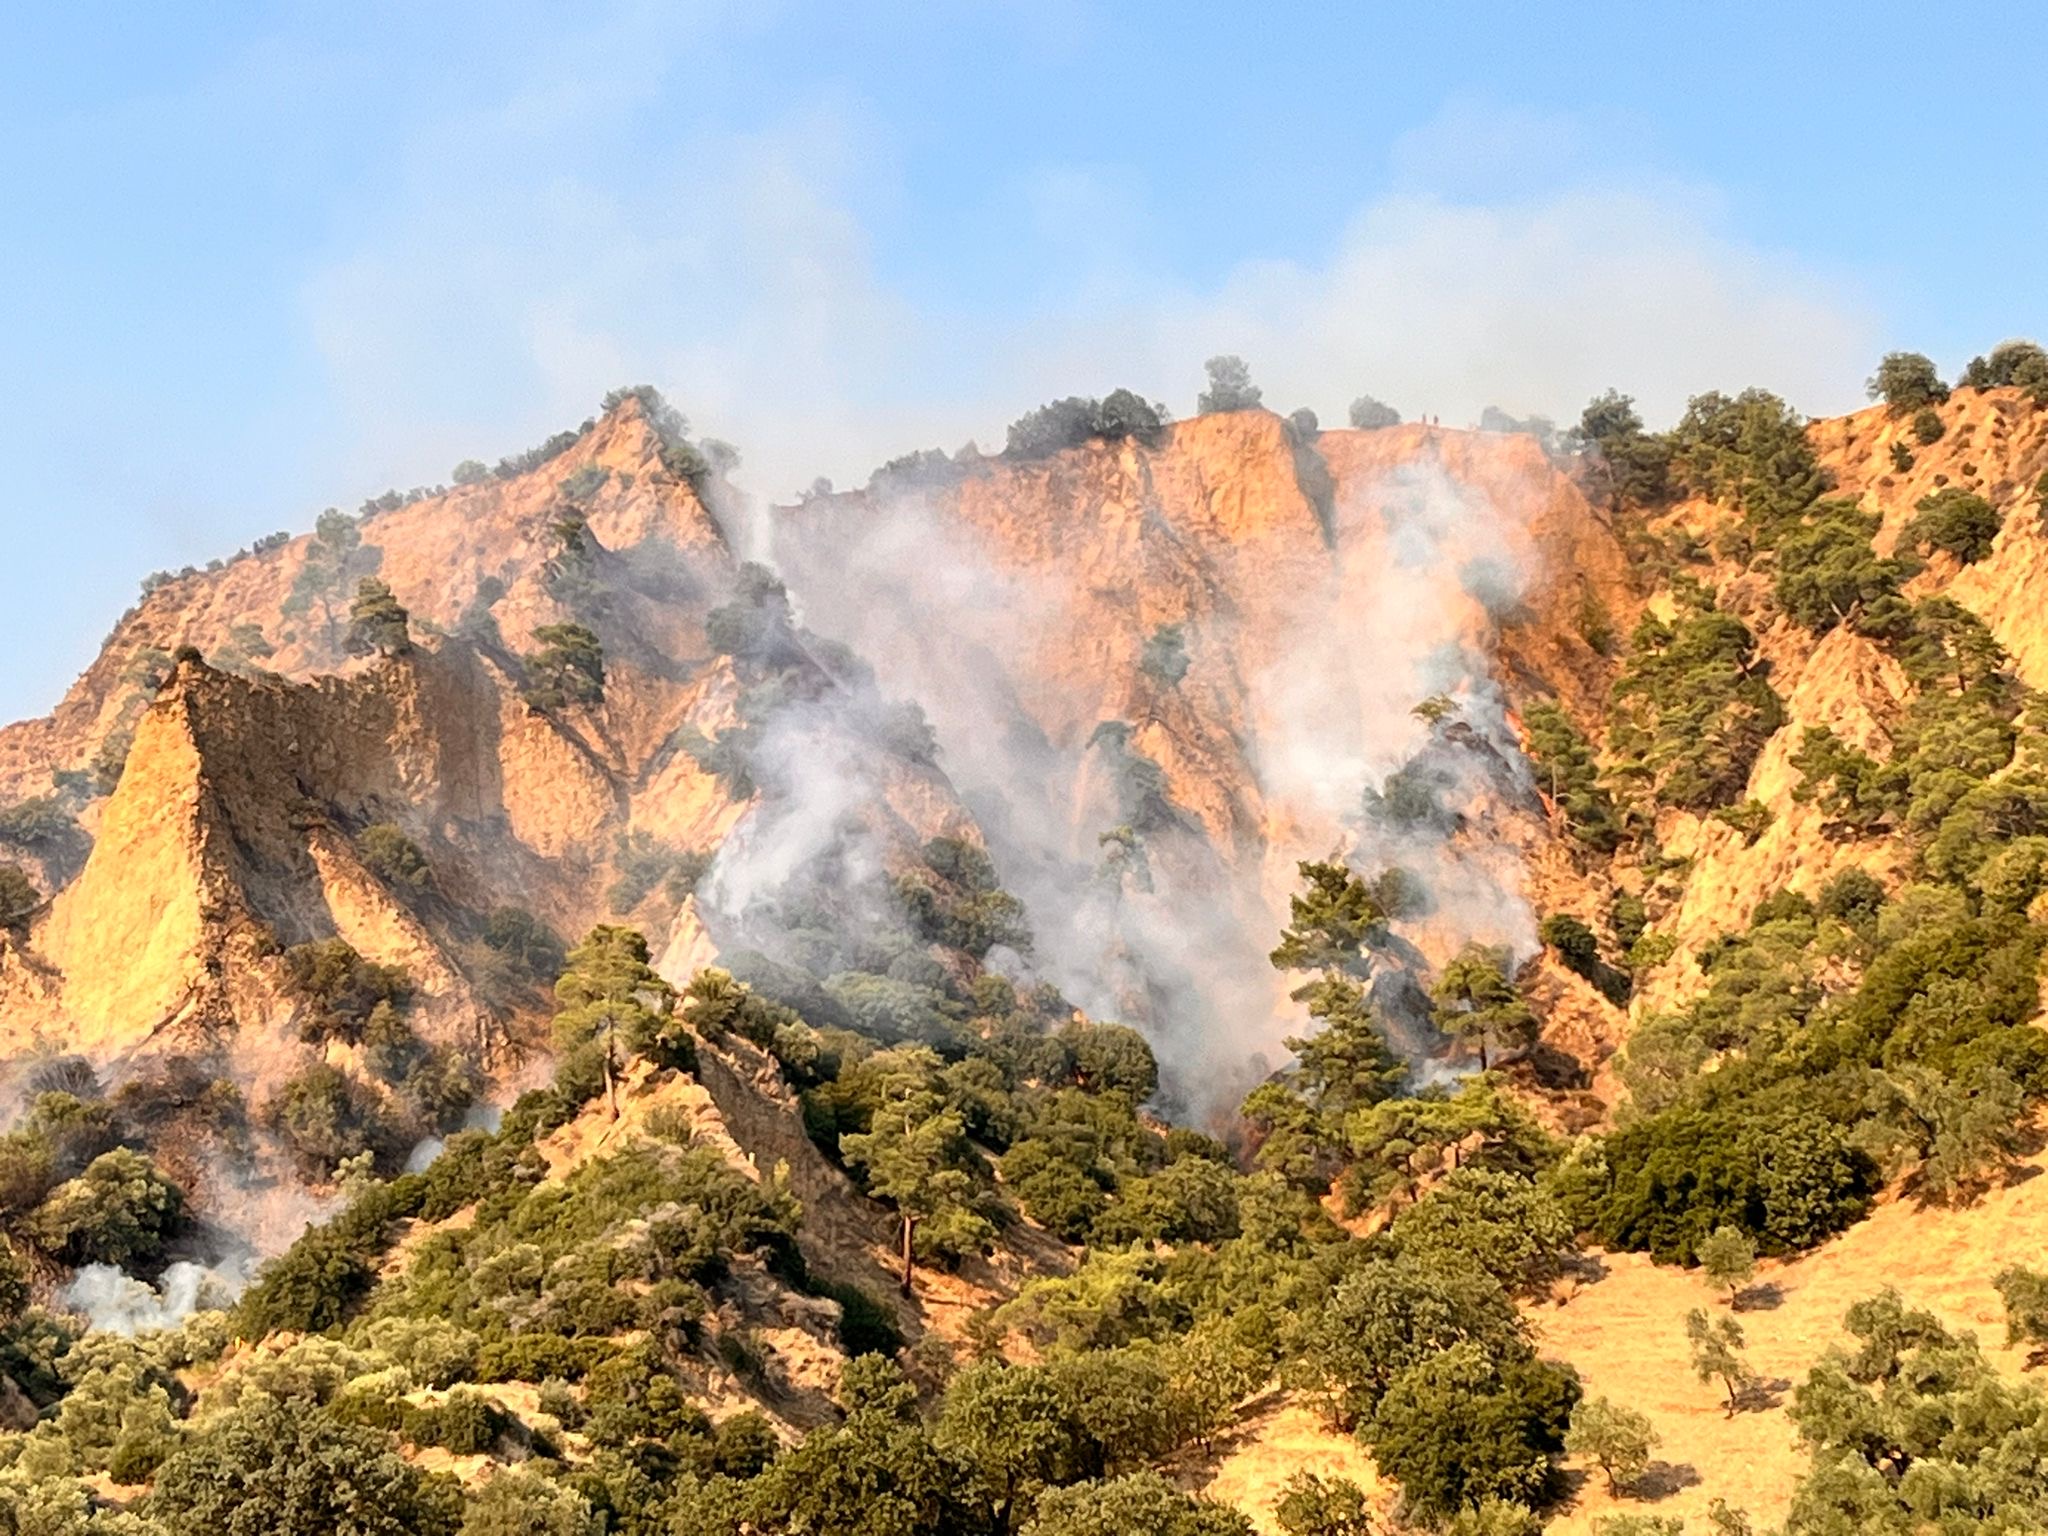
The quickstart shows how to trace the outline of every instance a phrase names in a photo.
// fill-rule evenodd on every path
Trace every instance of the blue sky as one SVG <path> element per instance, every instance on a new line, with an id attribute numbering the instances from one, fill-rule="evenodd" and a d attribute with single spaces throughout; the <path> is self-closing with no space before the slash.
<path id="1" fill-rule="evenodd" d="M 1815 413 L 1850 407 L 1881 350 L 1912 345 L 1952 367 L 2006 335 L 2048 333 L 2048 192 L 2035 94 L 2048 12 L 2021 6 L 1504 5 L 816 4 L 75 4 L 12 8 L 0 64 L 0 509 L 12 557 L 0 573 L 0 718 L 47 709 L 151 569 L 199 561 L 385 487 L 441 479 L 458 457 L 496 457 L 581 418 L 609 384 L 656 381 L 707 431 L 739 443 L 754 487 L 779 495 L 821 473 L 849 480 L 909 446 L 999 440 L 1005 420 L 1049 395 L 1130 385 L 1187 410 L 1210 352 L 1240 350 L 1281 409 L 1308 403 L 1333 420 L 1356 392 L 1467 421 L 1486 403 L 1562 415 L 1611 382 L 1667 418 L 1694 389 L 1764 382 Z"/>

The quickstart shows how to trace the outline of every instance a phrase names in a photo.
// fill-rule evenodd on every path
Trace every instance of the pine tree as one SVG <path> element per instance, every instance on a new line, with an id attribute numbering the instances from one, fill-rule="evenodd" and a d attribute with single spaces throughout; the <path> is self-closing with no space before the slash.
<path id="1" fill-rule="evenodd" d="M 1433 992 L 1438 1026 L 1458 1039 L 1476 1044 L 1482 1071 L 1489 1066 L 1489 1041 L 1511 1049 L 1525 1049 L 1535 1042 L 1538 1026 L 1535 1015 L 1516 991 L 1507 975 L 1508 957 L 1504 949 L 1469 943 L 1445 968 Z"/>
<path id="2" fill-rule="evenodd" d="M 673 1007 L 674 991 L 652 968 L 645 938 L 633 929 L 600 923 L 569 954 L 555 989 L 561 1008 L 554 1021 L 555 1047 L 560 1055 L 595 1050 L 611 1118 L 618 1118 L 617 1083 L 625 1051 L 644 1051 Z"/>

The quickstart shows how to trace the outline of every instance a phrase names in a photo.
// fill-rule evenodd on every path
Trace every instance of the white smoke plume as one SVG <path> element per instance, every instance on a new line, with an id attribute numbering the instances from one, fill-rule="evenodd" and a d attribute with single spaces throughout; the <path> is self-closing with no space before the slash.
<path id="1" fill-rule="evenodd" d="M 1401 467 L 1347 495 L 1333 510 L 1337 590 L 1329 603 L 1305 605 L 1276 663 L 1257 677 L 1251 690 L 1259 708 L 1256 756 L 1261 788 L 1270 798 L 1312 814 L 1308 823 L 1339 821 L 1356 830 L 1349 856 L 1361 868 L 1401 867 L 1422 878 L 1440 941 L 1503 944 L 1520 960 L 1536 949 L 1535 917 L 1522 893 L 1520 858 L 1496 837 L 1457 837 L 1457 828 L 1474 826 L 1500 802 L 1529 802 L 1533 785 L 1506 716 L 1506 701 L 1491 669 L 1490 640 L 1535 586 L 1542 572 L 1518 506 L 1498 503 L 1427 460 Z M 1391 784 L 1410 796 L 1426 789 L 1432 814 L 1359 814 L 1372 801 L 1384 804 Z M 1451 712 L 1434 724 L 1416 710 L 1431 699 L 1447 701 Z"/>
<path id="2" fill-rule="evenodd" d="M 1143 771 L 1125 722 L 1050 734 L 1026 658 L 1046 643 L 1086 655 L 1102 638 L 1081 634 L 1072 585 L 1096 573 L 1029 571 L 985 548 L 939 493 L 913 491 L 809 502 L 776 520 L 773 555 L 806 624 L 872 662 L 883 690 L 927 709 L 946 771 L 984 831 L 1004 884 L 1024 899 L 1037 941 L 1031 964 L 1087 1012 L 1145 1026 L 1183 1103 L 1218 1108 L 1304 1023 L 1264 958 L 1284 920 L 1296 859 L 1341 855 L 1368 874 L 1396 864 L 1416 877 L 1427 896 L 1415 926 L 1422 952 L 1435 962 L 1467 940 L 1504 945 L 1519 960 L 1536 947 L 1517 853 L 1492 834 L 1499 807 L 1529 801 L 1529 784 L 1490 665 L 1490 640 L 1540 574 L 1519 507 L 1499 505 L 1429 462 L 1396 470 L 1333 507 L 1325 587 L 1302 592 L 1283 635 L 1192 629 L 1188 640 L 1271 658 L 1242 679 L 1245 770 L 1270 832 L 1263 861 L 1214 847 L 1183 808 L 1169 806 L 1135 858 L 1142 868 L 1107 868 L 1101 837 L 1131 818 L 1118 793 L 1123 774 Z M 842 833 L 853 806 L 877 792 L 862 771 L 812 740 L 796 771 L 818 800 L 728 844 L 712 874 L 715 907 L 755 882 L 769 887 Z M 1404 772 L 1428 814 L 1385 814 L 1385 791 Z M 1414 707 L 1441 695 L 1452 712 L 1432 725 Z"/>
<path id="3" fill-rule="evenodd" d="M 128 1336 L 175 1328 L 196 1311 L 226 1308 L 238 1297 L 250 1277 L 245 1264 L 231 1264 L 216 1268 L 187 1261 L 171 1264 L 154 1286 L 113 1266 L 99 1263 L 82 1267 L 54 1297 L 60 1308 L 85 1315 L 93 1328 Z"/>

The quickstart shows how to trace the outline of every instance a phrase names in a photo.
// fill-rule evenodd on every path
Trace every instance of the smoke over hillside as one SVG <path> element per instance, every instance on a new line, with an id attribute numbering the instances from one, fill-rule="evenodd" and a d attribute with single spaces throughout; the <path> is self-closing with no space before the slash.
<path id="1" fill-rule="evenodd" d="M 1089 474 L 1134 492 L 1138 506 L 1095 508 L 1111 531 L 1082 530 L 1050 560 L 1018 559 L 1016 543 L 1043 533 L 963 515 L 958 482 L 905 488 L 880 475 L 865 494 L 815 500 L 775 514 L 768 548 L 803 623 L 872 664 L 882 694 L 919 703 L 931 721 L 942 767 L 984 834 L 1003 884 L 1022 898 L 1036 943 L 1025 965 L 1093 1016 L 1139 1023 L 1161 1051 L 1171 1094 L 1199 1111 L 1229 1103 L 1255 1073 L 1278 1063 L 1301 1020 L 1267 961 L 1301 859 L 1340 856 L 1368 874 L 1395 867 L 1411 874 L 1413 956 L 1439 961 L 1467 940 L 1506 946 L 1517 961 L 1534 951 L 1536 932 L 1517 853 L 1494 821 L 1534 800 L 1490 659 L 1492 639 L 1542 574 L 1518 499 L 1498 500 L 1459 482 L 1429 458 L 1345 485 L 1320 508 L 1314 547 L 1288 550 L 1295 584 L 1248 614 L 1232 584 L 1268 585 L 1268 572 L 1205 571 L 1160 533 L 1161 507 L 1144 503 L 1152 467 L 1137 447 L 1089 461 Z M 811 709 L 764 734 L 753 757 L 780 786 L 777 811 L 741 828 L 720 852 L 704 889 L 710 911 L 736 914 L 828 853 L 850 889 L 876 890 L 887 852 L 849 830 L 858 808 L 881 799 L 871 773 L 827 710 Z"/>

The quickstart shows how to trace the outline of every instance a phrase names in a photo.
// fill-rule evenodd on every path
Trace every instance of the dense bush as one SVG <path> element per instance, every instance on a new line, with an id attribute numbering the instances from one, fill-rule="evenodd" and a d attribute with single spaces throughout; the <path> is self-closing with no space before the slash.
<path id="1" fill-rule="evenodd" d="M 147 1512 L 171 1528 L 249 1536 L 453 1536 L 461 1519 L 461 1494 L 452 1480 L 429 1478 L 399 1457 L 382 1434 L 341 1423 L 303 1401 L 258 1401 L 209 1425 L 163 1463 L 146 1504 Z"/>
<path id="2" fill-rule="evenodd" d="M 2048 1504 L 2048 1478 L 2034 1449 L 2048 1431 L 2048 1398 L 2037 1385 L 2016 1386 L 1983 1359 L 1973 1335 L 1953 1335 L 1930 1313 L 1908 1307 L 1897 1293 L 1889 1290 L 1852 1306 L 1843 1320 L 1851 1339 L 1830 1349 L 1794 1392 L 1790 1416 L 1814 1458 L 1792 1501 L 1785 1526 L 1789 1536 L 1828 1536 L 1851 1531 L 1906 1531 L 1931 1525 L 1962 1530 L 2021 1530 L 2036 1526 Z"/>
<path id="3" fill-rule="evenodd" d="M 381 822 L 366 826 L 355 838 L 357 851 L 369 869 L 388 884 L 402 891 L 421 892 L 431 885 L 432 873 L 424 852 L 395 823 Z"/>
<path id="4" fill-rule="evenodd" d="M 342 939 L 335 938 L 294 945 L 282 955 L 287 990 L 298 1003 L 298 1031 L 301 1039 L 317 1043 L 334 1037 L 352 1043 L 360 1040 L 373 1014 L 380 1007 L 401 1012 L 412 996 L 411 980 L 402 969 L 367 961 Z"/>
<path id="5" fill-rule="evenodd" d="M 1764 743 L 1783 721 L 1783 706 L 1756 655 L 1755 638 L 1745 624 L 1696 593 L 1670 624 L 1646 613 L 1630 640 L 1630 655 L 1611 691 L 1608 749 L 1615 760 L 1613 779 L 1664 804 L 1703 813 L 1744 798 L 1750 770 Z"/>
<path id="6" fill-rule="evenodd" d="M 401 655 L 410 651 L 409 614 L 397 601 L 390 587 L 376 577 L 364 576 L 358 583 L 349 610 L 349 622 L 342 648 L 352 655 Z"/>
<path id="7" fill-rule="evenodd" d="M 1988 356 L 1973 358 L 1959 382 L 1962 386 L 1976 389 L 2015 387 L 2025 390 L 2038 402 L 2048 395 L 2048 353 L 2030 340 L 2009 340 L 1994 347 Z"/>
<path id="8" fill-rule="evenodd" d="M 1670 491 L 1671 444 L 1664 437 L 1646 433 L 1632 398 L 1611 389 L 1587 404 L 1574 435 L 1586 447 L 1596 485 L 1602 485 L 1614 503 L 1643 506 L 1659 503 Z"/>
<path id="9" fill-rule="evenodd" d="M 488 916 L 483 934 L 484 943 L 540 979 L 552 982 L 564 962 L 565 950 L 560 938 L 539 919 L 521 907 L 504 906 L 494 909 Z"/>
<path id="10" fill-rule="evenodd" d="M 616 916 L 629 913 L 658 887 L 669 900 L 680 902 L 690 894 L 710 863 L 708 856 L 659 842 L 650 833 L 637 829 L 622 834 L 614 854 L 615 879 L 607 891 L 607 905 Z"/>
<path id="11" fill-rule="evenodd" d="M 589 707 L 603 702 L 605 682 L 604 657 L 601 643 L 595 633 L 579 623 L 543 625 L 532 632 L 541 648 L 524 658 L 528 681 L 524 696 L 535 709 L 557 710 L 574 705 Z"/>
<path id="12" fill-rule="evenodd" d="M 1159 626 L 1147 636 L 1140 660 L 1140 671 L 1149 678 L 1165 687 L 1175 687 L 1185 678 L 1190 664 L 1184 627 L 1178 623 Z"/>
<path id="13" fill-rule="evenodd" d="M 264 1121 L 282 1138 L 304 1176 L 322 1181 L 332 1176 L 342 1163 L 368 1152 L 376 1162 L 389 1166 L 400 1156 L 405 1138 L 375 1091 L 339 1068 L 319 1063 L 287 1081 L 264 1108 Z"/>
<path id="14" fill-rule="evenodd" d="M 1399 411 L 1369 395 L 1361 395 L 1352 401 L 1348 411 L 1348 420 L 1350 427 L 1356 430 L 1374 430 L 1399 425 L 1402 419 Z"/>
<path id="15" fill-rule="evenodd" d="M 1610 1247 L 1646 1248 L 1662 1261 L 1692 1262 L 1699 1245 L 1724 1225 L 1751 1234 L 1765 1252 L 1782 1253 L 1808 1247 L 1846 1227 L 1865 1212 L 1880 1183 L 1876 1166 L 1852 1141 L 1846 1128 L 1810 1110 L 1787 1108 L 1767 1117 L 1748 1105 L 1720 1112 L 1675 1107 L 1618 1131 L 1604 1143 L 1609 1185 L 1594 1214 L 1596 1230 Z"/>
<path id="16" fill-rule="evenodd" d="M 1130 391 L 1120 389 L 1099 400 L 1091 397 L 1065 397 L 1026 413 L 1008 426 L 1006 453 L 1012 458 L 1030 460 L 1045 458 L 1093 440 L 1114 441 L 1129 438 L 1152 447 L 1162 442 L 1169 417 L 1164 407 L 1147 402 Z"/>
<path id="17" fill-rule="evenodd" d="M 1555 1489 L 1554 1456 L 1563 1449 L 1567 1428 L 1581 1390 L 1570 1368 L 1525 1356 L 1499 1361 L 1474 1342 L 1461 1342 L 1436 1352 L 1396 1376 L 1376 1410 L 1372 1434 L 1375 1463 L 1399 1480 L 1407 1506 L 1440 1520 L 1487 1499 L 1530 1505 L 1545 1503 Z"/>
<path id="18" fill-rule="evenodd" d="M 21 925 L 41 902 L 41 896 L 33 883 L 17 863 L 0 863 L 0 926 L 11 927 Z"/>
<path id="19" fill-rule="evenodd" d="M 1902 542 L 1912 548 L 1941 550 L 1953 555 L 1965 566 L 1987 557 L 2004 520 L 2001 513 L 1982 497 L 1951 486 L 1921 499 L 1916 506 L 1916 514 L 1902 533 Z"/>
<path id="20" fill-rule="evenodd" d="M 115 1148 L 96 1157 L 79 1176 L 58 1185 L 39 1206 L 26 1228 L 34 1243 L 50 1256 L 67 1265 L 110 1264 L 123 1269 L 155 1269 L 161 1266 L 166 1243 L 180 1231 L 186 1220 L 184 1196 L 145 1156 L 126 1148 Z"/>
<path id="21" fill-rule="evenodd" d="M 1028 953 L 1031 943 L 1022 902 L 1000 887 L 992 860 L 984 849 L 963 839 L 944 837 L 930 840 L 923 847 L 923 868 L 900 876 L 894 885 L 915 932 L 925 941 L 956 949 L 980 960 L 997 944 Z"/>
<path id="22" fill-rule="evenodd" d="M 1208 386 L 1198 395 L 1197 409 L 1202 414 L 1238 411 L 1258 408 L 1262 402 L 1262 392 L 1251 380 L 1248 367 L 1241 358 L 1233 355 L 1221 355 L 1211 358 L 1204 364 Z"/>
<path id="23" fill-rule="evenodd" d="M 1591 745 L 1560 706 L 1546 701 L 1532 706 L 1524 715 L 1528 753 L 1540 790 L 1563 815 L 1574 836 L 1596 852 L 1612 852 L 1619 844 L 1622 828 L 1613 798 L 1600 782 L 1598 765 Z"/>
<path id="24" fill-rule="evenodd" d="M 1950 389 L 1941 379 L 1933 362 L 1923 354 L 1895 351 L 1885 355 L 1867 384 L 1868 398 L 1885 401 L 1891 415 L 1896 416 L 1947 401 Z"/>
<path id="25" fill-rule="evenodd" d="M 1870 540 L 1877 524 L 1844 501 L 1818 502 L 1810 520 L 1783 533 L 1778 542 L 1774 596 L 1783 612 L 1816 634 L 1823 634 L 1841 624 L 1882 635 L 1895 625 L 1903 603 L 1898 591 L 1902 581 L 1912 573 L 1910 565 L 1877 556 Z"/>
<path id="26" fill-rule="evenodd" d="M 1805 434 L 1805 419 L 1770 392 L 1752 388 L 1732 398 L 1715 391 L 1694 397 L 1670 437 L 1672 479 L 1684 490 L 1734 506 L 1764 532 L 1798 515 L 1828 488 L 1829 478 L 1816 461 Z"/>

